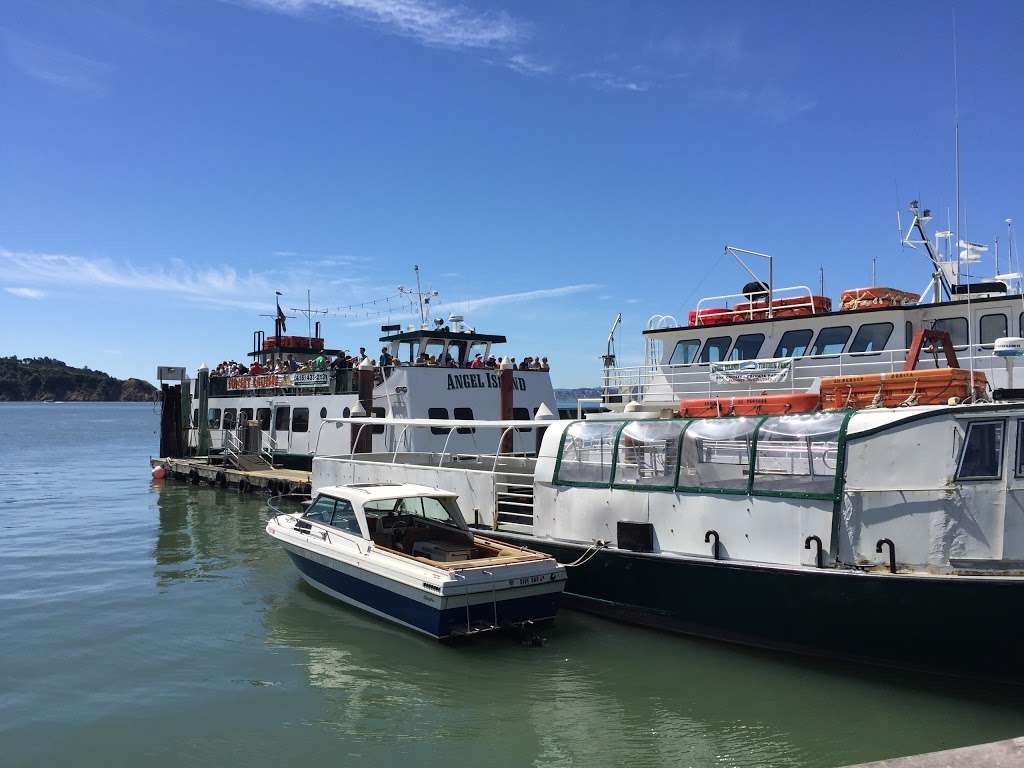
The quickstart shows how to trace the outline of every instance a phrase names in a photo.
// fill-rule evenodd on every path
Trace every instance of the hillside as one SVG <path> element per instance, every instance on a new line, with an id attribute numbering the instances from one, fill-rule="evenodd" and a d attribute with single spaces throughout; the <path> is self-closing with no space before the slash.
<path id="1" fill-rule="evenodd" d="M 158 390 L 146 381 L 133 378 L 121 380 L 99 371 L 68 366 L 62 361 L 50 358 L 20 358 L 12 357 L 0 357 L 0 401 L 31 401 L 48 400 L 71 401 L 150 401 L 158 398 Z"/>

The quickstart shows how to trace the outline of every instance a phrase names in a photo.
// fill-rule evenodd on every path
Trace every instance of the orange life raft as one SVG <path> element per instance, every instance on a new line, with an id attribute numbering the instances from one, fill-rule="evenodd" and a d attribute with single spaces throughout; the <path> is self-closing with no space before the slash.
<path id="1" fill-rule="evenodd" d="M 886 287 L 868 287 L 845 290 L 840 294 L 840 311 L 849 311 L 877 307 L 897 307 L 917 304 L 920 298 L 919 294 Z"/>
<path id="2" fill-rule="evenodd" d="M 688 322 L 690 326 L 716 325 L 734 322 L 735 318 L 733 310 L 725 308 L 705 308 L 707 309 L 694 310 L 688 311 Z"/>
<path id="3" fill-rule="evenodd" d="M 983 395 L 987 387 L 987 380 L 984 373 L 975 370 L 972 391 L 970 370 L 959 368 L 940 368 L 931 370 L 916 370 L 888 373 L 833 377 L 822 378 L 820 390 L 822 409 L 833 410 L 848 408 L 895 407 L 903 405 L 927 405 L 946 404 L 951 397 L 964 398 Z"/>
<path id="4" fill-rule="evenodd" d="M 830 312 L 832 304 L 830 298 L 822 296 L 800 296 L 782 299 L 773 299 L 772 304 L 772 316 L 777 317 L 806 316 Z M 762 320 L 768 318 L 768 304 L 766 299 L 756 301 L 737 304 L 735 308 L 735 320 Z"/>
<path id="5" fill-rule="evenodd" d="M 811 393 L 768 394 L 751 396 L 684 399 L 680 401 L 679 416 L 687 418 L 707 418 L 725 416 L 781 415 L 812 412 L 819 407 L 819 395 Z"/>

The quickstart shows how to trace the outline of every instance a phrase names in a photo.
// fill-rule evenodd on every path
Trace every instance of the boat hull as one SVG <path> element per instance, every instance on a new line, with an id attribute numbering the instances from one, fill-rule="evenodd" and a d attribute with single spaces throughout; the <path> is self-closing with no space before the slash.
<path id="1" fill-rule="evenodd" d="M 567 605 L 615 619 L 682 633 L 754 646 L 900 668 L 987 678 L 1017 684 L 1024 684 L 1024 577 L 957 577 L 896 575 L 829 569 L 775 567 L 605 549 L 569 571 L 564 597 Z M 551 554 L 562 563 L 577 561 L 587 550 L 586 546 L 491 531 L 490 536 Z"/>
<path id="2" fill-rule="evenodd" d="M 390 589 L 305 556 L 289 547 L 285 549 L 305 581 L 318 590 L 340 601 L 440 640 L 473 633 L 474 628 L 515 625 L 530 621 L 539 622 L 554 619 L 559 606 L 559 598 L 564 582 L 560 580 L 523 588 L 504 590 L 508 595 L 502 597 L 502 591 L 472 594 L 467 598 L 461 595 L 446 597 L 426 594 L 410 596 L 396 589 Z"/>

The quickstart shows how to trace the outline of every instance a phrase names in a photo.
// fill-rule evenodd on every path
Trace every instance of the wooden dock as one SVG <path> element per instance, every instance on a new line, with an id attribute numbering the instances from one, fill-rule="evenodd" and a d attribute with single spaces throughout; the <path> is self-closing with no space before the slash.
<path id="1" fill-rule="evenodd" d="M 152 467 L 163 467 L 168 477 L 188 481 L 198 485 L 202 483 L 224 488 L 236 488 L 241 492 L 251 492 L 268 493 L 275 495 L 289 493 L 311 493 L 311 472 L 280 468 L 252 470 L 242 470 L 225 465 L 218 456 L 212 458 L 201 456 L 188 458 L 152 458 L 150 462 Z"/>

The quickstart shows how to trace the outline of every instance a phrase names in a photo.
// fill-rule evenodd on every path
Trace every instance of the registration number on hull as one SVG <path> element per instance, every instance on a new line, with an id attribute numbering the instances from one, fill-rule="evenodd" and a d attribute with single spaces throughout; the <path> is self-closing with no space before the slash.
<path id="1" fill-rule="evenodd" d="M 538 575 L 526 577 L 522 577 L 514 580 L 509 580 L 509 584 L 515 586 L 523 586 L 545 582 L 554 580 L 556 574 L 552 574 L 548 575 Z"/>

